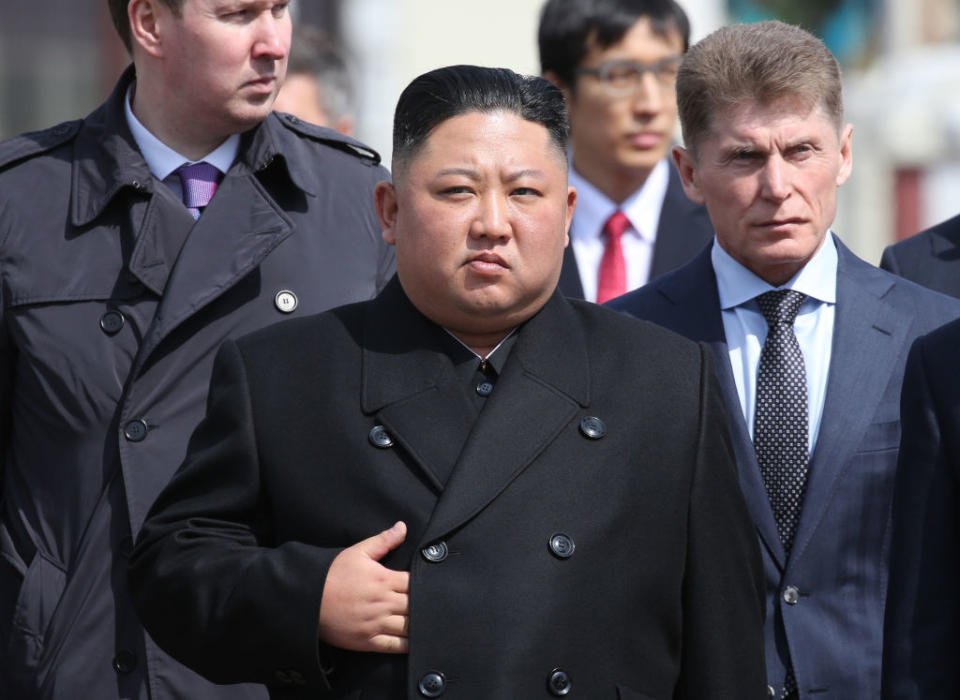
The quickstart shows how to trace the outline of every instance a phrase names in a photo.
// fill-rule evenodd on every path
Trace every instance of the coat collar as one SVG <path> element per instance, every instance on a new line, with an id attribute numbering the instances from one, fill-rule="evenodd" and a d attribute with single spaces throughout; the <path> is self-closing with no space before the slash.
<path id="1" fill-rule="evenodd" d="M 122 190 L 150 193 L 157 184 L 136 144 L 127 124 L 124 109 L 125 95 L 136 76 L 132 64 L 123 73 L 107 101 L 85 119 L 75 141 L 71 203 L 71 221 L 74 227 L 86 227 L 99 216 Z M 315 195 L 309 176 L 297 159 L 288 159 L 280 146 L 285 130 L 272 112 L 264 122 L 241 135 L 240 151 L 234 167 L 256 174 L 276 164 L 280 166 L 290 182 L 306 194 Z"/>

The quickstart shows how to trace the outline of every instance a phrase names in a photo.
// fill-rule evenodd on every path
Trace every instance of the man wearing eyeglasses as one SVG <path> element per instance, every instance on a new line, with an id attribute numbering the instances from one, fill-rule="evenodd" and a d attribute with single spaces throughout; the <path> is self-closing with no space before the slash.
<path id="1" fill-rule="evenodd" d="M 562 88 L 567 101 L 571 128 L 572 160 L 569 178 L 579 195 L 559 285 L 565 295 L 602 303 L 635 288 L 687 262 L 712 239 L 713 231 L 704 208 L 689 201 L 668 156 L 678 115 L 675 94 L 676 71 L 689 43 L 689 22 L 682 8 L 672 0 L 548 0 L 542 11 L 538 35 L 542 75 Z"/>

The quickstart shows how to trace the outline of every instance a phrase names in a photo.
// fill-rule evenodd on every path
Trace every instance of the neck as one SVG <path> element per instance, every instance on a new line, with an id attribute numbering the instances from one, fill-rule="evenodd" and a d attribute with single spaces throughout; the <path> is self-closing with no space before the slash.
<path id="1" fill-rule="evenodd" d="M 616 204 L 620 205 L 629 197 L 643 186 L 653 169 L 598 168 L 588 165 L 581 167 L 574 152 L 573 165 L 575 171 Z"/>
<path id="2" fill-rule="evenodd" d="M 192 161 L 200 160 L 219 146 L 228 138 L 230 134 L 212 136 L 204 134 L 198 123 L 188 114 L 179 115 L 171 106 L 175 104 L 175 96 L 166 96 L 147 80 L 137 78 L 131 98 L 131 108 L 136 117 L 154 136 L 176 152 Z"/>

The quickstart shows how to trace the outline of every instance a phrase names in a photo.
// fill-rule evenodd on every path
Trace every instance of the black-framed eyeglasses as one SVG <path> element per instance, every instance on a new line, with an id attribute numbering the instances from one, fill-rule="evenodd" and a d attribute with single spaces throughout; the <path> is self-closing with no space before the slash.
<path id="1" fill-rule="evenodd" d="M 578 75 L 590 75 L 596 77 L 607 90 L 613 94 L 624 95 L 632 93 L 641 86 L 644 73 L 650 72 L 662 87 L 674 87 L 678 70 L 683 57 L 679 55 L 665 58 L 652 63 L 647 63 L 625 60 L 608 62 L 596 67 L 582 67 L 577 70 Z"/>

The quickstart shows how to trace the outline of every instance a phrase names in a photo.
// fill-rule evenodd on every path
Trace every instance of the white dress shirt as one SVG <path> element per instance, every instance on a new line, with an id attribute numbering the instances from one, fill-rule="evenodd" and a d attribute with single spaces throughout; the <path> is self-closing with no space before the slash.
<path id="1" fill-rule="evenodd" d="M 606 242 L 603 233 L 604 224 L 615 211 L 622 210 L 631 224 L 621 239 L 626 266 L 628 292 L 648 282 L 661 212 L 669 180 L 669 163 L 662 159 L 653 169 L 642 187 L 618 205 L 580 175 L 571 167 L 569 173 L 569 184 L 577 189 L 578 197 L 571 227 L 571 242 L 586 300 L 595 302 L 597 297 L 598 273 Z"/>
<path id="2" fill-rule="evenodd" d="M 808 395 L 809 428 L 808 437 L 809 453 L 813 453 L 821 421 L 829 374 L 836 304 L 837 250 L 829 230 L 824 243 L 807 264 L 783 286 L 774 288 L 733 259 L 714 239 L 711 260 L 716 276 L 724 329 L 732 369 L 743 413 L 752 440 L 753 436 L 758 363 L 768 331 L 768 325 L 755 300 L 758 295 L 776 289 L 791 289 L 807 295 L 797 314 L 794 329 L 804 360 Z"/>
<path id="3" fill-rule="evenodd" d="M 197 161 L 192 161 L 173 150 L 150 132 L 137 118 L 132 111 L 131 102 L 132 87 L 128 89 L 125 101 L 125 113 L 128 126 L 137 145 L 152 174 L 166 185 L 178 199 L 182 201 L 182 185 L 179 176 L 173 176 L 174 171 L 182 166 L 204 161 L 215 167 L 223 174 L 227 172 L 237 156 L 240 140 L 239 134 L 230 135 L 219 147 Z"/>

